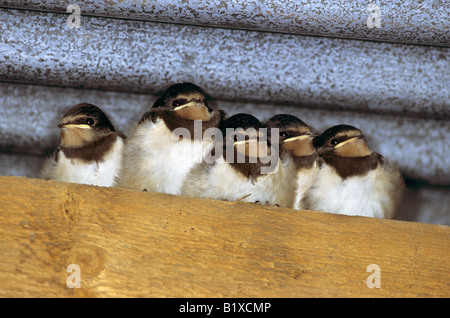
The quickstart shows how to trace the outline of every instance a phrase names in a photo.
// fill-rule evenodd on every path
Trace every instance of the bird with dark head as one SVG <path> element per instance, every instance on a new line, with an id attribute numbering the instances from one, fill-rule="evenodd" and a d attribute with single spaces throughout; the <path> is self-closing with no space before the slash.
<path id="1" fill-rule="evenodd" d="M 125 136 L 116 130 L 107 116 L 100 108 L 94 105 L 86 103 L 81 103 L 70 108 L 61 119 L 58 125 L 60 129 L 60 143 L 50 159 L 46 161 L 42 170 L 41 175 L 43 178 L 66 182 L 81 183 L 103 186 L 113 186 L 115 178 L 118 175 L 122 165 L 122 158 Z"/>
<path id="2" fill-rule="evenodd" d="M 280 150 L 280 157 L 283 163 L 283 168 L 289 172 L 286 174 L 288 178 L 292 178 L 295 183 L 295 190 L 292 192 L 295 197 L 293 201 L 293 208 L 298 209 L 304 209 L 301 203 L 305 193 L 312 185 L 319 171 L 319 158 L 313 144 L 313 138 L 318 135 L 312 133 L 310 128 L 301 120 L 297 117 L 289 114 L 279 114 L 270 118 L 265 124 L 269 128 L 272 138 L 279 138 Z M 275 134 L 275 128 L 278 129 L 278 135 Z"/>
<path id="3" fill-rule="evenodd" d="M 173 126 L 172 128 L 184 127 L 192 123 L 190 121 L 198 120 L 207 123 L 216 115 L 217 111 L 215 112 L 209 107 L 205 94 L 201 88 L 194 84 L 190 83 L 178 83 L 169 87 L 154 103 L 151 110 L 142 116 L 140 123 L 149 119 L 153 121 L 160 117 L 164 119 L 168 127 Z"/>
<path id="4" fill-rule="evenodd" d="M 142 191 L 142 190 L 175 194 L 179 194 L 185 177 L 195 163 L 202 162 L 203 156 L 209 152 L 213 146 L 213 138 L 205 138 L 205 132 L 209 129 L 217 129 L 226 113 L 220 110 L 212 110 L 208 105 L 206 96 L 202 89 L 193 83 L 179 83 L 171 86 L 157 99 L 150 110 L 143 115 L 127 143 L 124 159 L 124 167 L 117 183 L 120 187 Z"/>
<path id="5" fill-rule="evenodd" d="M 287 180 L 282 169 L 280 174 L 281 164 L 276 150 L 272 148 L 267 136 L 267 128 L 255 117 L 248 114 L 240 113 L 227 118 L 220 126 L 223 138 L 216 142 L 215 153 L 216 157 L 213 162 L 204 162 L 195 166 L 189 174 L 183 187 L 183 194 L 189 196 L 234 201 L 254 202 L 270 205 L 289 206 L 293 203 L 289 200 L 290 195 L 283 183 Z"/>
<path id="6" fill-rule="evenodd" d="M 270 144 L 266 132 L 261 128 L 265 128 L 260 121 L 255 117 L 248 114 L 241 113 L 232 116 L 225 121 L 221 127 L 222 135 L 224 136 L 223 149 L 224 159 L 239 173 L 253 183 L 262 175 L 262 170 L 266 167 L 270 167 Z"/>
<path id="7" fill-rule="evenodd" d="M 347 125 L 338 125 L 330 128 L 314 139 L 314 145 L 323 162 L 314 186 L 307 192 L 303 201 L 307 209 L 347 215 L 358 215 L 381 218 L 393 218 L 401 200 L 404 187 L 404 181 L 396 165 L 391 162 L 378 153 L 371 151 L 367 144 L 365 136 L 362 131 L 353 126 Z"/>

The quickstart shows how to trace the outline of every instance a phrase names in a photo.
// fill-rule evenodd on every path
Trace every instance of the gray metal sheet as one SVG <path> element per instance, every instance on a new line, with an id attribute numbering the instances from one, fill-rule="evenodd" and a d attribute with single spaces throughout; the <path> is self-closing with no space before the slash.
<path id="1" fill-rule="evenodd" d="M 27 9 L 66 12 L 68 5 L 72 3 L 79 5 L 81 14 L 175 23 L 276 32 L 371 40 L 446 46 L 450 46 L 450 6 L 447 0 L 432 0 L 410 1 L 397 0 L 361 1 L 283 0 L 217 0 L 213 1 L 195 0 L 158 0 L 146 1 L 124 0 L 106 0 L 102 1 L 92 0 L 67 1 L 51 0 L 0 0 L 0 5 Z M 369 28 L 367 21 L 374 10 L 368 10 L 370 4 L 378 4 L 380 26 Z"/>
<path id="2" fill-rule="evenodd" d="M 80 28 L 69 29 L 66 23 L 67 15 L 6 9 L 0 9 L 0 17 L 3 22 L 0 26 L 0 80 L 133 92 L 157 93 L 176 81 L 192 81 L 203 87 L 215 99 L 278 103 L 321 108 L 340 109 L 419 116 L 426 118 L 448 119 L 450 114 L 450 48 L 361 41 L 191 26 L 89 17 L 83 17 Z"/>

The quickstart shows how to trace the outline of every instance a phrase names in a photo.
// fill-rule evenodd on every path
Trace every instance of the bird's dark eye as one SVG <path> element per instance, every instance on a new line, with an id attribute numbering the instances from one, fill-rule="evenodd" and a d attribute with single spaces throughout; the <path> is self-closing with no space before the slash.
<path id="1" fill-rule="evenodd" d="M 90 126 L 94 125 L 94 120 L 91 118 L 87 118 L 86 120 L 86 124 Z"/>
<path id="2" fill-rule="evenodd" d="M 188 100 L 183 98 L 178 98 L 180 99 L 177 99 L 172 102 L 172 106 L 176 108 L 177 107 L 185 104 L 189 101 Z"/>
<path id="3" fill-rule="evenodd" d="M 331 141 L 331 145 L 335 146 L 335 145 L 339 144 L 339 140 L 337 139 L 332 139 Z"/>
<path id="4" fill-rule="evenodd" d="M 172 106 L 175 108 L 185 104 L 188 103 L 188 100 L 184 98 L 178 98 L 174 100 L 173 99 Z"/>
<path id="5" fill-rule="evenodd" d="M 286 132 L 280 132 L 279 136 L 280 134 L 280 137 L 288 137 L 288 133 Z"/>

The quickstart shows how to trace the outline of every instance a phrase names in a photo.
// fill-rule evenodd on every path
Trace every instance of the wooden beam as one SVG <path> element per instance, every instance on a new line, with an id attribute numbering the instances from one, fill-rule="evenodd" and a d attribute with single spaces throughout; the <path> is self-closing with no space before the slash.
<path id="1" fill-rule="evenodd" d="M 307 211 L 301 211 L 236 202 L 224 202 L 153 193 L 149 193 L 15 177 L 0 177 L 0 297 L 450 297 L 450 268 L 450 227 L 436 225 L 337 215 Z M 78 273 L 66 270 L 70 264 L 79 265 L 80 288 L 69 288 L 67 282 Z M 367 272 L 367 267 L 373 263 L 381 271 Z M 369 288 L 367 282 L 370 275 L 369 282 L 380 283 L 379 287 Z"/>

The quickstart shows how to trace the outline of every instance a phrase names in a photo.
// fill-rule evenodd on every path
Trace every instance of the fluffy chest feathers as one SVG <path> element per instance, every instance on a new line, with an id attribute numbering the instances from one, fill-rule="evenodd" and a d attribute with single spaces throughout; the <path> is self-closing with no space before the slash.
<path id="1" fill-rule="evenodd" d="M 183 191 L 183 194 L 191 196 L 223 200 L 235 201 L 239 200 L 247 202 L 284 206 L 285 207 L 292 207 L 294 188 L 292 175 L 278 162 L 277 168 L 274 173 L 259 176 L 256 181 L 252 183 L 249 179 L 240 174 L 221 158 L 212 164 L 207 164 L 203 163 L 195 167 L 187 177 Z"/>
<path id="2" fill-rule="evenodd" d="M 312 186 L 316 180 L 319 170 L 319 166 L 316 160 L 311 167 L 305 168 L 297 169 L 296 176 L 296 185 L 295 194 L 294 209 L 302 210 L 306 208 L 302 202 L 302 200 L 307 192 Z"/>
<path id="3" fill-rule="evenodd" d="M 397 193 L 402 190 L 401 184 L 396 181 L 400 178 L 395 176 L 380 164 L 374 169 L 363 175 L 354 176 L 343 179 L 339 176 L 333 168 L 326 164 L 321 167 L 318 176 L 314 185 L 307 193 L 304 199 L 305 208 L 313 210 L 340 214 L 355 215 L 383 218 L 393 218 L 398 202 L 398 198 Z"/>
<path id="4" fill-rule="evenodd" d="M 213 145 L 212 141 L 192 140 L 185 138 L 181 140 L 173 137 L 171 132 L 166 126 L 163 120 L 159 119 L 154 123 L 150 121 L 145 121 L 136 128 L 134 134 L 128 143 L 125 155 L 125 160 L 123 172 L 117 185 L 141 191 L 145 189 L 152 191 L 174 194 L 180 194 L 180 190 L 185 177 L 194 164 L 202 162 L 202 158 L 211 150 Z"/>
<path id="5" fill-rule="evenodd" d="M 48 164 L 46 170 L 47 178 L 52 179 L 57 181 L 79 183 L 101 186 L 113 186 L 116 177 L 120 171 L 122 163 L 122 158 L 124 146 L 124 142 L 122 138 L 118 137 L 111 148 L 104 156 L 103 160 L 95 161 L 96 160 L 89 161 L 73 158 L 67 158 L 62 150 L 58 154 L 57 162 Z"/>

